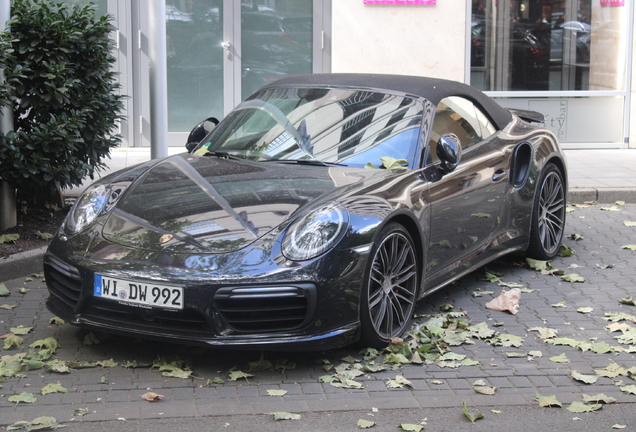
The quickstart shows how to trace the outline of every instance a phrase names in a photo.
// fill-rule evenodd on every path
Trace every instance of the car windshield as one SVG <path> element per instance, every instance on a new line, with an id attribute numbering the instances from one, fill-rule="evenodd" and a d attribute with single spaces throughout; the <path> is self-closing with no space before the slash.
<path id="1" fill-rule="evenodd" d="M 233 156 L 259 161 L 311 161 L 329 164 L 341 164 L 353 167 L 382 167 L 383 160 L 402 160 L 400 165 L 413 168 L 421 133 L 423 104 L 411 98 L 377 92 L 342 89 L 273 88 L 261 90 L 235 108 L 201 143 L 192 153 L 199 155 L 219 155 L 229 157 Z"/>

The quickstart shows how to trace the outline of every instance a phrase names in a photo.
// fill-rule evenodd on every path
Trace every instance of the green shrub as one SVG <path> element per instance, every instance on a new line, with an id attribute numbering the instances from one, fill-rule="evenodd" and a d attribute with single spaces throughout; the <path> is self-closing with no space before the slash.
<path id="1" fill-rule="evenodd" d="M 68 187 L 80 185 L 87 176 L 93 179 L 95 172 L 105 166 L 102 160 L 121 140 L 115 133 L 117 121 L 121 118 L 122 96 L 117 94 L 118 85 L 112 67 L 115 60 L 112 54 L 113 42 L 109 37 L 112 27 L 109 17 L 96 18 L 94 5 L 57 3 L 47 0 L 14 0 L 11 9 L 12 18 L 8 24 L 11 29 L 0 36 L 0 67 L 5 68 L 5 82 L 13 110 L 15 132 L 0 140 L 0 177 L 18 189 L 19 196 L 28 196 L 36 200 Z"/>

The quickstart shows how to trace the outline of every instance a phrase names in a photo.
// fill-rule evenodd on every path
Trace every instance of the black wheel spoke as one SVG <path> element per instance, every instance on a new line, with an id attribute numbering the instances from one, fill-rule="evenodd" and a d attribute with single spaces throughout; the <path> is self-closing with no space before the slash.
<path id="1" fill-rule="evenodd" d="M 537 229 L 540 242 L 546 254 L 550 255 L 554 253 L 559 246 L 564 228 L 565 197 L 563 184 L 559 175 L 554 171 L 549 173 L 543 181 L 542 188 L 539 192 L 538 223 Z"/>
<path id="2" fill-rule="evenodd" d="M 374 253 L 368 285 L 368 310 L 375 333 L 380 337 L 386 339 L 400 335 L 404 330 L 410 319 L 416 299 L 418 277 L 416 255 L 411 240 L 400 230 L 396 230 L 385 236 Z"/>

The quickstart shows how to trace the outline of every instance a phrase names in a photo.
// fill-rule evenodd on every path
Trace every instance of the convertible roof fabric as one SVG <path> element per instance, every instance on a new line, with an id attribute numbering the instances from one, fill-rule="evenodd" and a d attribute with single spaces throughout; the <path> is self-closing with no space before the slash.
<path id="1" fill-rule="evenodd" d="M 472 101 L 486 111 L 498 129 L 503 129 L 512 119 L 511 113 L 482 92 L 468 85 L 454 81 L 416 76 L 379 74 L 351 74 L 336 73 L 332 74 L 317 74 L 301 75 L 286 77 L 266 86 L 265 88 L 296 86 L 323 87 L 340 87 L 377 90 L 378 91 L 395 91 L 410 94 L 428 99 L 436 106 L 442 98 L 449 96 L 462 96 Z"/>

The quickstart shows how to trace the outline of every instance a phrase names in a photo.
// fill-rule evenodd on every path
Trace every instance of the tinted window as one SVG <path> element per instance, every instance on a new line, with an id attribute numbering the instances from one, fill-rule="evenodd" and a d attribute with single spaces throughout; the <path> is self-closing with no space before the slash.
<path id="1" fill-rule="evenodd" d="M 429 144 L 432 150 L 431 155 L 433 161 L 437 160 L 436 149 L 437 143 L 441 136 L 447 133 L 453 133 L 459 137 L 464 152 L 475 144 L 489 137 L 495 133 L 496 129 L 483 112 L 479 109 L 470 101 L 464 98 L 455 96 L 451 96 L 441 100 L 437 107 L 431 133 Z"/>

